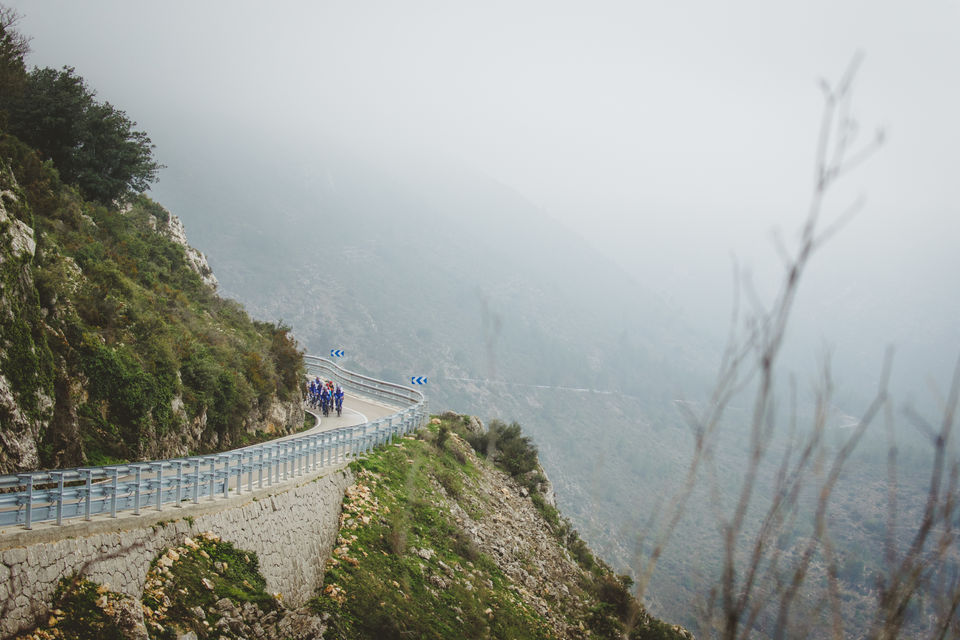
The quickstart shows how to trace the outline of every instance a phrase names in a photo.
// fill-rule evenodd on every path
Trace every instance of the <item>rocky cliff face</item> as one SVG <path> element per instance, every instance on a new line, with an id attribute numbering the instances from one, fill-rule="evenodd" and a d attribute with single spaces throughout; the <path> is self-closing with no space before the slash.
<path id="1" fill-rule="evenodd" d="M 200 276 L 205 285 L 215 290 L 218 286 L 218 281 L 211 268 L 204 254 L 189 244 L 187 240 L 185 228 L 180 218 L 163 209 L 166 214 L 166 221 L 158 220 L 155 216 L 151 216 L 153 226 L 163 235 L 183 248 L 187 257 L 189 266 Z"/>
<path id="2" fill-rule="evenodd" d="M 4 364 L 0 371 L 0 470 L 14 468 L 21 464 L 28 467 L 38 465 L 37 443 L 43 426 L 52 416 L 53 401 L 51 388 L 47 380 L 40 380 L 40 372 L 28 372 L 23 369 L 33 365 L 37 355 L 37 346 L 34 342 L 31 321 L 37 321 L 39 314 L 32 272 L 30 267 L 36 248 L 33 229 L 18 217 L 22 212 L 21 197 L 10 187 L 15 187 L 15 180 L 8 170 L 0 174 L 0 313 L 0 363 Z"/>
<path id="3" fill-rule="evenodd" d="M 189 246 L 181 220 L 143 197 L 119 211 L 88 203 L 58 183 L 56 175 L 20 143 L 0 135 L 0 473 L 137 459 L 172 457 L 233 447 L 255 432 L 284 435 L 304 424 L 299 392 L 300 355 L 286 328 L 251 321 L 239 305 L 216 296 L 217 281 L 202 253 Z"/>

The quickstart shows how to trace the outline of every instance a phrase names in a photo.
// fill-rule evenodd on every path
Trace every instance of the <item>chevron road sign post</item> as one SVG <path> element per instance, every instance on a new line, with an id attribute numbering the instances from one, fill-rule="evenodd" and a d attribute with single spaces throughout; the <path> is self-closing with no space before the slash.
<path id="1" fill-rule="evenodd" d="M 427 377 L 411 376 L 411 385 L 422 385 L 427 384 Z"/>
<path id="2" fill-rule="evenodd" d="M 342 357 L 345 355 L 345 351 L 336 349 L 331 349 L 330 353 L 331 357 Z"/>

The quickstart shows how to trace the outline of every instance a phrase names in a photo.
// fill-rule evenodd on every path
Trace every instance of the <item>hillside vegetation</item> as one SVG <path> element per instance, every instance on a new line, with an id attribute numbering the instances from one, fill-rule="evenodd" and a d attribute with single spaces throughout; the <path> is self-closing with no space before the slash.
<path id="1" fill-rule="evenodd" d="M 258 432 L 285 433 L 303 424 L 300 384 L 303 358 L 286 325 L 252 321 L 240 305 L 216 295 L 216 281 L 203 255 L 188 245 L 179 219 L 140 193 L 155 179 L 159 165 L 153 158 L 151 140 L 121 111 L 100 100 L 72 70 L 26 69 L 23 62 L 28 41 L 15 31 L 16 14 L 0 6 L 0 422 L 0 474 L 32 469 L 98 464 L 212 451 L 238 445 Z"/>
<path id="2" fill-rule="evenodd" d="M 334 638 L 356 638 L 687 638 L 687 632 L 652 618 L 630 594 L 631 579 L 617 575 L 596 558 L 541 491 L 549 486 L 539 467 L 536 450 L 516 425 L 494 424 L 485 432 L 476 420 L 448 412 L 414 437 L 405 438 L 354 465 L 357 483 L 347 491 L 336 548 L 314 608 L 325 617 Z"/>
<path id="3" fill-rule="evenodd" d="M 0 472 L 206 452 L 238 444 L 256 429 L 285 432 L 302 424 L 299 383 L 303 360 L 286 326 L 251 321 L 239 304 L 219 297 L 209 282 L 210 273 L 194 251 L 175 239 L 183 235 L 177 219 L 142 195 L 123 207 L 108 207 L 87 201 L 61 182 L 53 165 L 41 162 L 36 152 L 11 136 L 0 134 L 0 274 L 3 284 L 0 302 L 0 438 L 5 443 L 0 457 Z"/>

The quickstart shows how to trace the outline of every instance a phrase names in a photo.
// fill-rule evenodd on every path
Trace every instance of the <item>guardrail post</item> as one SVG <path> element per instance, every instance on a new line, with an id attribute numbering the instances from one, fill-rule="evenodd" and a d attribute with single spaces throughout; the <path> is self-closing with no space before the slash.
<path id="1" fill-rule="evenodd" d="M 237 479 L 236 490 L 238 495 L 242 495 L 242 487 L 243 465 L 243 454 L 242 452 L 236 455 L 239 459 L 238 464 L 236 470 L 237 475 Z M 231 458 L 234 456 L 231 454 Z"/>
<path id="2" fill-rule="evenodd" d="M 248 492 L 253 492 L 253 478 L 254 460 L 254 456 L 252 451 L 249 452 L 248 475 Z M 243 457 L 240 461 L 242 462 Z"/>
<path id="3" fill-rule="evenodd" d="M 32 513 L 33 491 L 33 474 L 18 474 L 18 478 L 26 485 L 26 490 L 25 503 L 26 507 L 25 512 L 25 529 L 29 530 L 32 529 Z"/>
<path id="4" fill-rule="evenodd" d="M 92 477 L 93 469 L 79 469 L 80 473 L 85 475 L 85 485 L 84 508 L 84 519 L 87 521 L 91 520 L 92 485 Z"/>
<path id="5" fill-rule="evenodd" d="M 142 467 L 139 464 L 134 467 L 135 471 L 135 479 L 136 485 L 135 492 L 134 511 L 134 515 L 140 515 L 141 482 Z"/>
<path id="6" fill-rule="evenodd" d="M 216 457 L 210 457 L 206 458 L 210 465 L 210 469 L 209 474 L 210 474 L 209 483 L 209 500 L 214 501 L 216 498 L 215 482 L 216 474 Z"/>
<path id="7" fill-rule="evenodd" d="M 57 526 L 62 526 L 63 496 L 64 483 L 63 472 L 58 471 L 54 471 L 49 474 L 57 480 L 57 487 L 55 496 L 56 502 L 56 522 Z"/>
<path id="8" fill-rule="evenodd" d="M 258 488 L 263 488 L 263 475 L 264 453 L 264 447 L 259 448 L 258 463 Z"/>
<path id="9" fill-rule="evenodd" d="M 177 474 L 176 477 L 175 507 L 182 508 L 182 487 L 183 475 L 182 470 L 183 464 L 183 460 L 178 460 L 171 463 L 176 465 Z"/>
<path id="10" fill-rule="evenodd" d="M 267 456 L 266 468 L 267 472 L 267 482 L 268 486 L 272 486 L 272 448 L 269 444 L 265 448 Z"/>
<path id="11" fill-rule="evenodd" d="M 229 453 L 218 457 L 225 462 L 224 473 L 224 486 L 223 497 L 227 498 L 229 494 L 229 488 L 231 472 L 231 460 L 232 456 Z"/>
<path id="12" fill-rule="evenodd" d="M 190 461 L 194 466 L 194 493 L 193 500 L 194 504 L 199 504 L 201 479 L 201 463 L 200 459 L 196 458 Z"/>
<path id="13" fill-rule="evenodd" d="M 270 445 L 269 452 L 269 475 L 268 483 L 271 487 L 275 482 L 279 482 L 280 478 L 280 471 L 279 467 L 280 463 L 280 459 L 279 444 L 274 443 Z"/>
<path id="14" fill-rule="evenodd" d="M 115 468 L 108 469 L 111 475 L 111 482 L 110 491 L 111 495 L 110 510 L 111 518 L 117 518 L 117 505 L 119 486 L 118 488 L 119 478 L 119 469 Z"/>
<path id="15" fill-rule="evenodd" d="M 156 480 L 157 490 L 155 504 L 156 511 L 162 511 L 163 479 L 163 462 L 158 463 L 152 463 L 150 466 L 156 470 Z"/>

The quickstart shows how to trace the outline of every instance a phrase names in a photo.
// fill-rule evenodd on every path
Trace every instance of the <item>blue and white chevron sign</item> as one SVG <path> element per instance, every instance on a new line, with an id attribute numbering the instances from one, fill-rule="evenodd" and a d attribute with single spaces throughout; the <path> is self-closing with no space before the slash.
<path id="1" fill-rule="evenodd" d="M 341 357 L 345 355 L 345 353 L 343 350 L 331 349 L 330 353 L 331 357 Z"/>
<path id="2" fill-rule="evenodd" d="M 427 384 L 427 378 L 425 377 L 412 376 L 411 379 L 411 384 L 416 385 L 422 385 Z"/>

